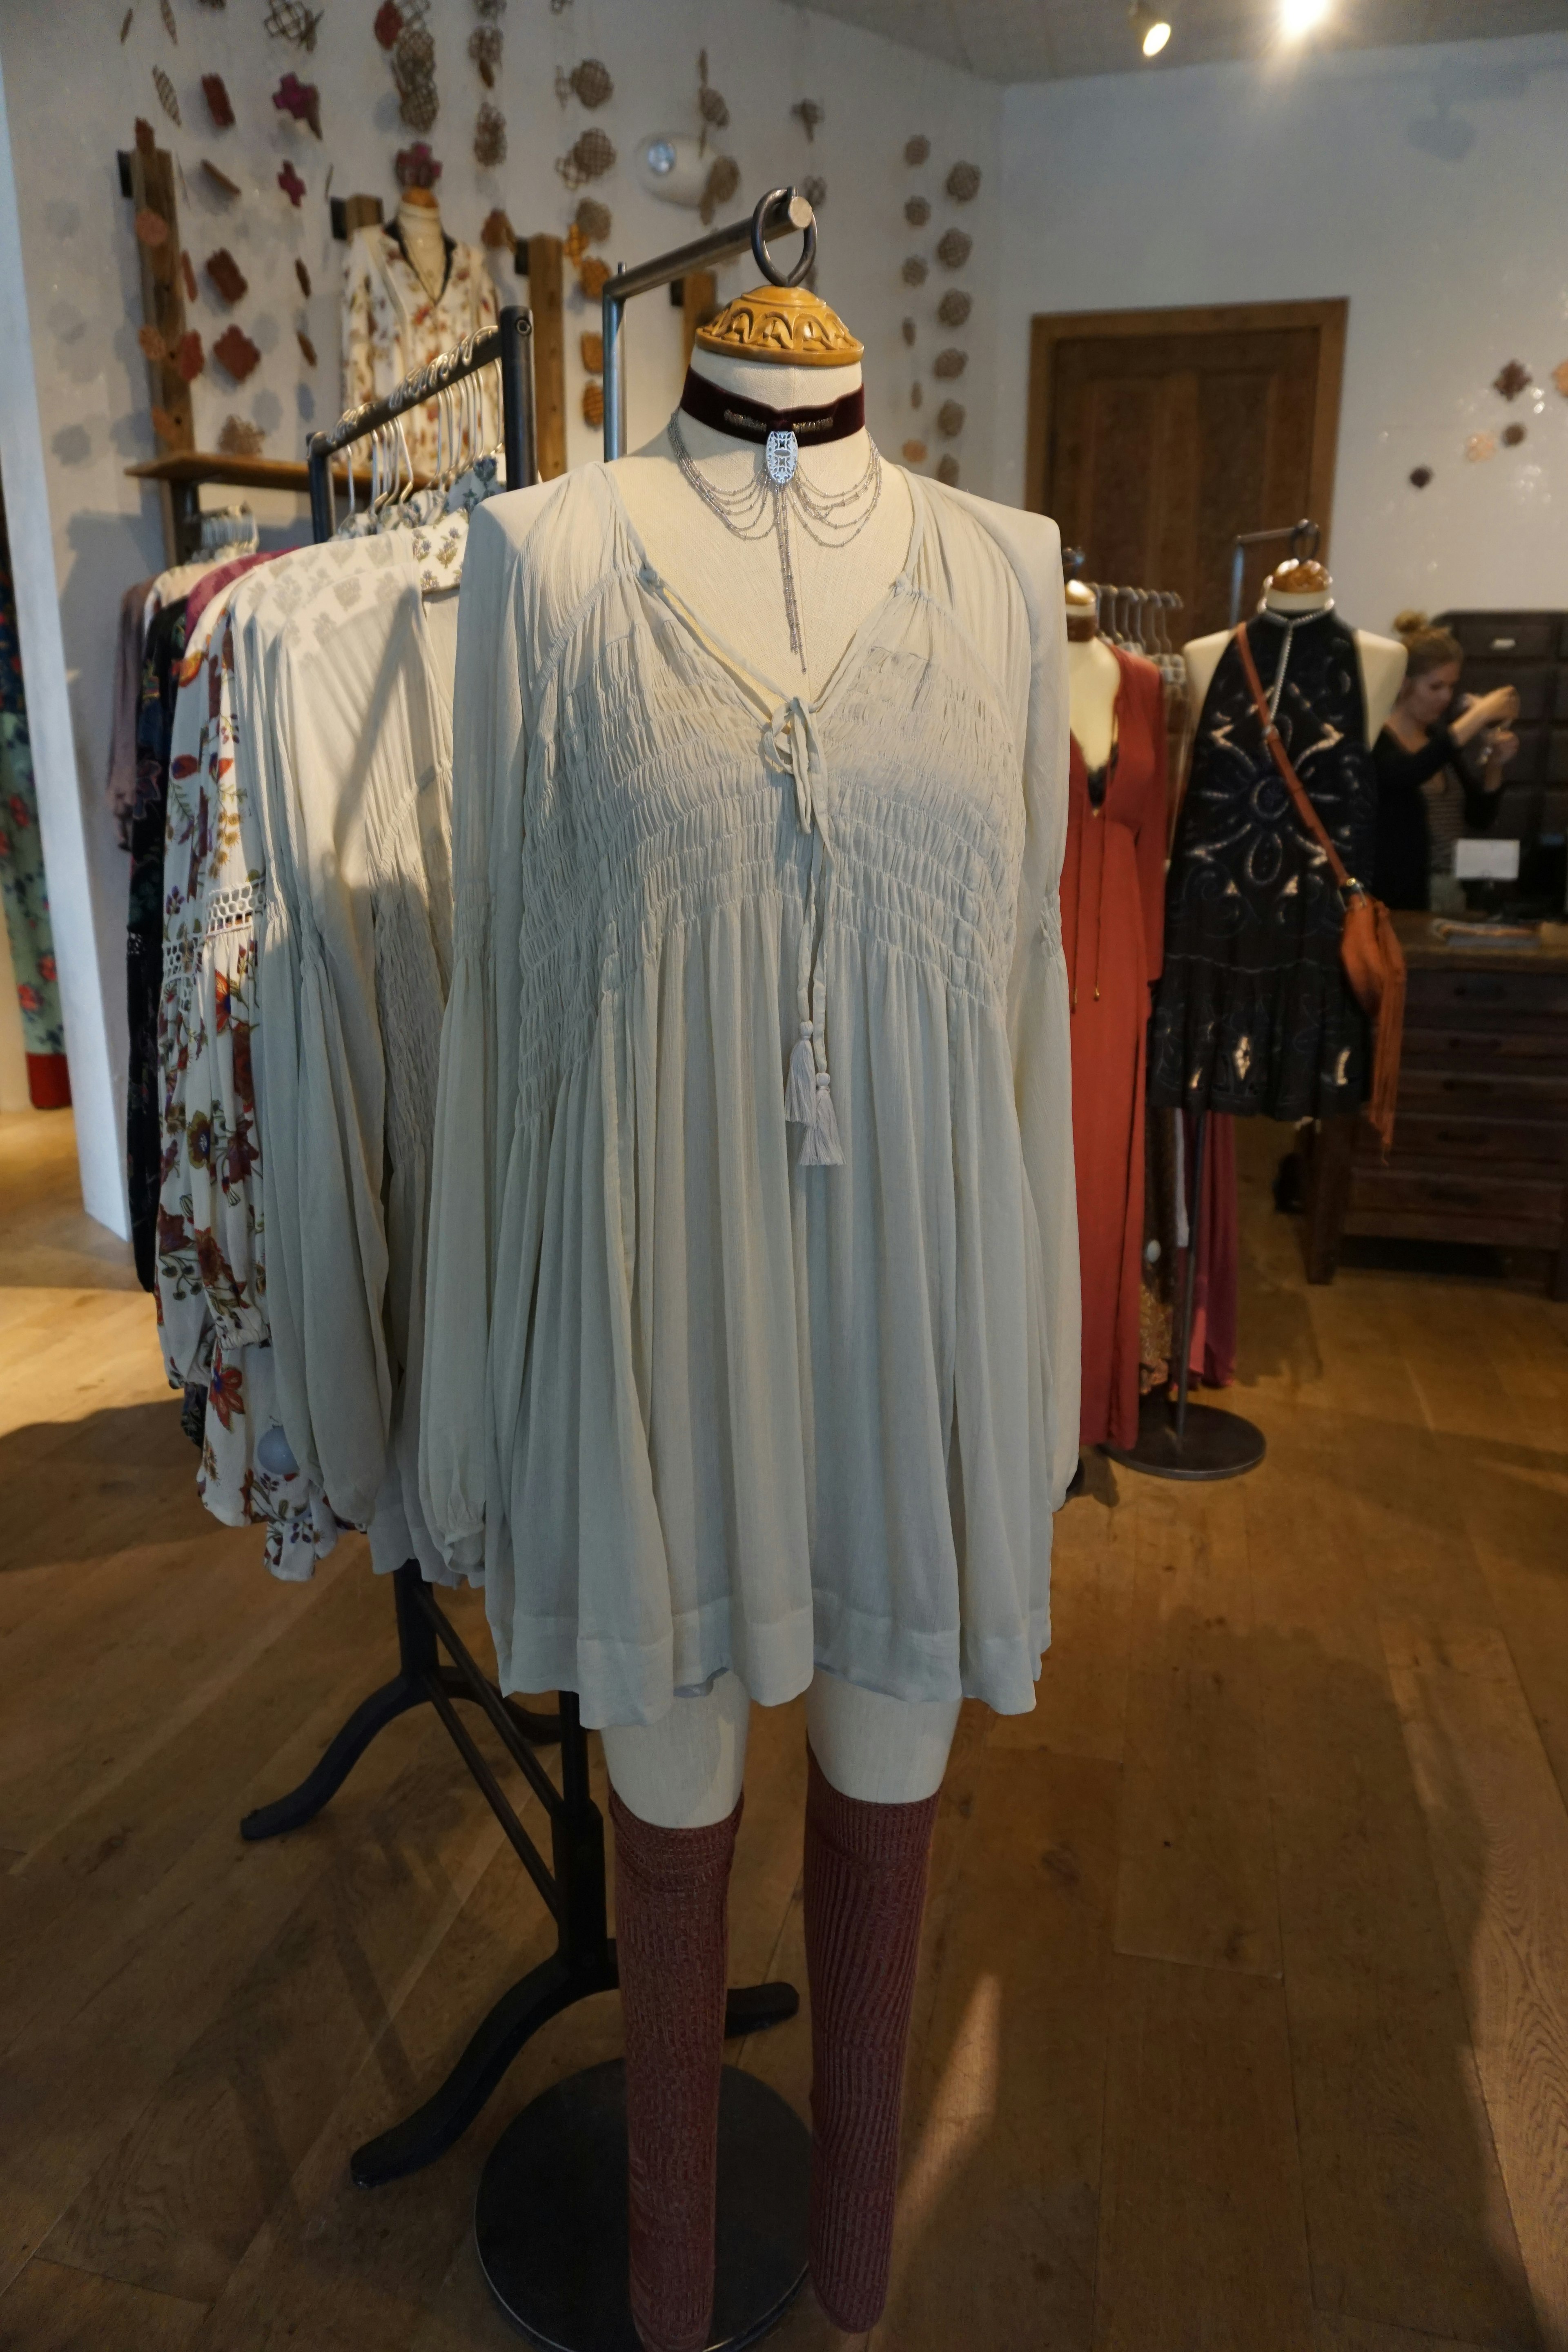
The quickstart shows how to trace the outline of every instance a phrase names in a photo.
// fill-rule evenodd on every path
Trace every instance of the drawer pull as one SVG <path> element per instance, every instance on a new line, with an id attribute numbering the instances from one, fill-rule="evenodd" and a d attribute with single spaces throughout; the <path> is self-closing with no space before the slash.
<path id="1" fill-rule="evenodd" d="M 1500 636 L 1491 638 L 1489 649 L 1495 652 L 1510 651 L 1516 647 L 1517 640 L 1514 636 Z"/>

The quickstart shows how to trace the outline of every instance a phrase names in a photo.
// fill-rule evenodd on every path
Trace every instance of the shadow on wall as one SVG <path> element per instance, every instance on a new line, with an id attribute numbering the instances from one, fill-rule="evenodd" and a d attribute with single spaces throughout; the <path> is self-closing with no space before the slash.
<path id="1" fill-rule="evenodd" d="M 1516 102 L 1525 97 L 1538 74 L 1562 75 L 1568 70 L 1561 62 L 1496 65 L 1468 59 L 1447 61 L 1431 80 L 1431 112 L 1415 117 L 1405 126 L 1405 141 L 1419 151 L 1443 162 L 1462 163 L 1473 149 L 1478 134 L 1476 125 L 1460 109 L 1485 102 Z"/>

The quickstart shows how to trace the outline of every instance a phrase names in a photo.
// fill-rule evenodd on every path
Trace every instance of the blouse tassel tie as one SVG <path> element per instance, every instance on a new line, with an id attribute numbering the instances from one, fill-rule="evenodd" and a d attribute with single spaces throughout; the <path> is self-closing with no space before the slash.
<path id="1" fill-rule="evenodd" d="M 823 911 L 826 886 L 824 872 L 828 848 L 826 812 L 814 790 L 814 775 L 820 781 L 824 767 L 820 745 L 805 702 L 794 696 L 775 712 L 770 727 L 774 759 L 793 775 L 797 826 L 812 835 L 812 856 L 797 954 L 796 991 L 799 1034 L 789 1057 L 784 1111 L 786 1122 L 805 1128 L 797 1163 L 803 1166 L 842 1166 L 844 1155 L 833 1101 L 826 1044 L 826 926 Z"/>

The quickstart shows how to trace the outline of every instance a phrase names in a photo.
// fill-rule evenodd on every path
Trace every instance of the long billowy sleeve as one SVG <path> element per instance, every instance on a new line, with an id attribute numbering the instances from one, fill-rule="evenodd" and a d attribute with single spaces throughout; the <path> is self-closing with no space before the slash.
<path id="1" fill-rule="evenodd" d="M 513 1057 L 506 1048 L 515 1021 L 524 744 L 516 535 L 496 511 L 480 507 L 472 519 L 460 597 L 453 726 L 452 836 L 454 916 L 451 982 L 442 1034 L 432 1177 L 422 1381 L 420 1493 L 426 1523 L 452 1566 L 477 1571 L 486 1549 L 487 1493 L 494 1484 L 488 1395 L 488 1356 L 496 1225 L 516 1102 Z M 510 509 L 541 495 L 526 492 L 496 503 Z"/>
<path id="2" fill-rule="evenodd" d="M 1065 618 L 1059 532 L 1047 518 L 975 501 L 974 508 L 1010 560 L 1028 608 L 1032 658 L 1022 768 L 1026 832 L 1007 1007 L 1022 1151 L 1041 1248 L 1042 1359 L 1048 1462 L 1039 1466 L 1048 1483 L 1048 1508 L 1058 1508 L 1079 1460 L 1081 1341 L 1077 1202 L 1073 1154 L 1068 985 L 1061 937 L 1058 885 L 1067 836 L 1068 734 Z"/>

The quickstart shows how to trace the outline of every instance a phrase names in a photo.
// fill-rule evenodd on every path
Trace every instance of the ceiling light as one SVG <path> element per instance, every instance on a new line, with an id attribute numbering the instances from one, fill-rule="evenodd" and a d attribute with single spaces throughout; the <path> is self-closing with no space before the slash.
<path id="1" fill-rule="evenodd" d="M 1329 13 L 1330 0 L 1281 0 L 1280 14 L 1280 29 L 1287 39 L 1300 38 L 1322 22 Z"/>
<path id="2" fill-rule="evenodd" d="M 1142 54 L 1147 58 L 1152 58 L 1163 49 L 1171 37 L 1172 27 L 1169 22 L 1160 16 L 1142 0 L 1134 0 L 1129 11 L 1130 21 L 1139 40 Z"/>

